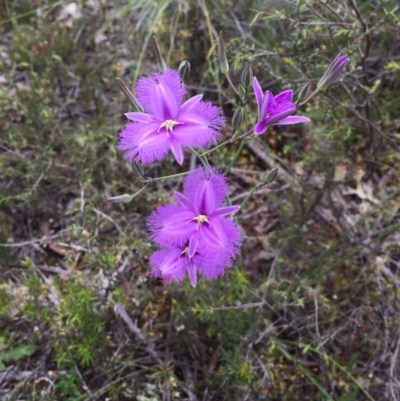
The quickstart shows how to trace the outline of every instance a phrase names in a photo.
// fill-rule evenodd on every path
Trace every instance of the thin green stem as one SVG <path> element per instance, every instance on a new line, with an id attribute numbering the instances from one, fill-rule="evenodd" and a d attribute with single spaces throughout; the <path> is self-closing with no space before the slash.
<path id="1" fill-rule="evenodd" d="M 245 138 L 244 140 L 243 138 L 234 156 L 226 169 L 224 175 L 226 176 L 228 173 L 229 175 L 230 170 L 237 160 L 246 142 Z"/>
<path id="2" fill-rule="evenodd" d="M 147 182 L 151 183 L 152 182 L 158 181 L 162 181 L 167 179 L 179 177 L 187 175 L 191 172 L 190 171 L 186 171 L 188 172 L 179 173 L 171 175 L 159 177 L 154 178 L 150 177 L 147 178 Z"/>
<path id="3" fill-rule="evenodd" d="M 259 185 L 256 185 L 249 193 L 246 197 L 242 202 L 240 205 L 240 209 L 242 209 L 247 202 L 251 197 L 256 190 L 257 189 L 259 188 Z"/>
<path id="4" fill-rule="evenodd" d="M 231 143 L 230 140 L 228 140 L 226 141 L 221 143 L 213 148 L 208 150 L 208 151 L 203 152 L 200 156 L 205 156 L 210 153 L 226 145 Z"/>
<path id="5" fill-rule="evenodd" d="M 202 157 L 207 155 L 213 152 L 214 151 L 234 142 L 239 139 L 243 139 L 253 131 L 253 129 L 250 130 L 243 134 L 238 136 L 234 136 L 231 138 L 206 151 L 201 154 Z"/>
<path id="6" fill-rule="evenodd" d="M 240 95 L 239 93 L 233 84 L 230 78 L 229 73 L 228 73 L 225 75 L 229 85 L 233 90 L 240 98 L 243 103 L 243 100 Z"/>
<path id="7" fill-rule="evenodd" d="M 299 107 L 303 105 L 310 100 L 316 95 L 319 93 L 318 87 L 317 89 L 312 92 L 305 100 L 301 102 L 298 106 Z"/>
<path id="8" fill-rule="evenodd" d="M 197 151 L 190 147 L 189 149 L 190 149 L 192 153 L 196 155 L 199 159 L 202 165 L 205 167 L 209 165 L 208 159 L 204 156 L 199 154 Z"/>

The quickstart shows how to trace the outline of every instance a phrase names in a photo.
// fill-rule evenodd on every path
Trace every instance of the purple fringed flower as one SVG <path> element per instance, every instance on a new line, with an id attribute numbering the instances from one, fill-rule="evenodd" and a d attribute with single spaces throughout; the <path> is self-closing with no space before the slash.
<path id="1" fill-rule="evenodd" d="M 239 206 L 220 206 L 228 193 L 228 184 L 222 175 L 210 168 L 198 168 L 187 176 L 184 186 L 184 194 L 174 192 L 179 205 L 168 205 L 159 207 L 150 217 L 148 223 L 152 239 L 161 245 L 170 249 L 159 251 L 154 256 L 153 265 L 156 271 L 163 276 L 167 276 L 176 281 L 182 279 L 186 271 L 190 274 L 190 269 L 196 268 L 199 273 L 208 278 L 215 278 L 221 275 L 237 254 L 240 243 L 240 236 L 238 228 L 233 221 L 225 217 L 239 210 Z M 180 255 L 178 259 L 176 249 L 180 249 Z M 192 285 L 195 280 L 191 278 Z M 172 264 L 170 257 L 174 260 Z"/>
<path id="2" fill-rule="evenodd" d="M 337 80 L 342 72 L 343 72 L 349 61 L 349 58 L 345 56 L 341 56 L 339 53 L 332 62 L 320 80 L 317 85 L 317 90 L 321 90 L 325 88 L 329 85 Z"/>
<path id="3" fill-rule="evenodd" d="M 207 257 L 217 257 L 221 260 L 226 260 L 236 255 L 240 238 L 237 227 L 231 220 L 224 217 L 232 214 L 238 210 L 240 206 L 229 206 L 221 207 L 222 201 L 228 193 L 228 186 L 223 176 L 209 168 L 205 169 L 199 168 L 187 176 L 184 186 L 185 195 L 175 191 L 175 196 L 180 205 L 168 205 L 159 207 L 150 217 L 149 224 L 152 238 L 162 246 L 170 247 L 183 246 L 188 240 L 188 255 L 190 259 L 198 252 Z"/>
<path id="4" fill-rule="evenodd" d="M 267 130 L 268 126 L 275 125 L 288 125 L 311 121 L 308 117 L 302 116 L 291 116 L 296 110 L 296 105 L 292 103 L 293 91 L 289 90 L 283 92 L 274 97 L 270 91 L 266 91 L 263 95 L 262 89 L 256 77 L 253 77 L 253 88 L 256 98 L 258 106 L 258 121 L 254 128 L 254 133 L 258 135 L 262 134 Z"/>
<path id="5" fill-rule="evenodd" d="M 144 164 L 163 159 L 170 149 L 179 165 L 184 159 L 182 147 L 208 147 L 216 143 L 220 136 L 220 132 L 226 120 L 220 116 L 220 109 L 207 102 L 202 102 L 202 95 L 195 96 L 183 103 L 186 89 L 177 71 L 167 69 L 162 73 L 156 73 L 149 77 L 143 77 L 138 80 L 136 87 L 137 99 L 146 112 L 134 112 L 126 113 L 127 118 L 135 122 L 126 125 L 124 129 L 120 134 L 118 150 L 125 153 L 125 157 L 129 162 L 135 157 Z"/>
<path id="6" fill-rule="evenodd" d="M 150 259 L 150 263 L 153 267 L 151 275 L 155 277 L 161 277 L 167 283 L 174 281 L 181 282 L 187 272 L 192 286 L 195 287 L 197 283 L 197 273 L 198 273 L 207 278 L 214 279 L 224 274 L 227 264 L 225 263 L 216 264 L 212 259 L 205 257 L 197 253 L 191 258 L 188 257 L 188 248 L 176 247 L 177 248 L 162 249 L 154 253 Z"/>

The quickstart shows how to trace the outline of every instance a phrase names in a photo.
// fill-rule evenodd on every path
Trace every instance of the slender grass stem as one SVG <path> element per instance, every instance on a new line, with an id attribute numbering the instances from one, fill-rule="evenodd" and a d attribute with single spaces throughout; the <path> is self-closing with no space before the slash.
<path id="1" fill-rule="evenodd" d="M 368 392 L 351 373 L 346 370 L 346 368 L 339 364 L 336 360 L 331 357 L 326 353 L 315 348 L 309 345 L 306 345 L 303 352 L 306 353 L 306 349 L 308 352 L 308 350 L 317 354 L 321 356 L 326 360 L 327 360 L 332 363 L 337 367 L 350 378 L 365 395 L 370 401 L 375 401 L 374 399 Z M 282 340 L 284 343 L 295 346 L 300 346 L 294 341 L 286 340 Z"/>
<path id="2" fill-rule="evenodd" d="M 312 278 L 308 281 L 308 285 L 312 285 L 318 282 L 323 276 L 336 268 L 347 260 L 356 255 L 364 249 L 368 247 L 379 240 L 383 239 L 397 230 L 400 229 L 400 224 L 398 224 L 388 229 L 381 234 L 376 237 L 372 240 L 363 245 L 359 246 L 352 251 L 347 254 L 336 262 L 331 264 L 324 270 Z"/>
<path id="3" fill-rule="evenodd" d="M 286 349 L 279 345 L 275 343 L 274 344 L 275 346 L 278 351 L 287 359 L 295 364 L 314 385 L 324 396 L 327 400 L 331 401 L 335 401 L 330 395 L 327 391 L 317 379 L 306 369 L 299 363 L 296 360 Z"/>

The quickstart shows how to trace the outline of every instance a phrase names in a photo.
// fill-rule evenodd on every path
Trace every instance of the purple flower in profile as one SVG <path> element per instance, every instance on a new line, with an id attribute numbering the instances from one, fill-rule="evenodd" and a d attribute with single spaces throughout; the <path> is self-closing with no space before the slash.
<path id="1" fill-rule="evenodd" d="M 191 258 L 188 257 L 188 248 L 176 247 L 177 248 L 162 249 L 154 253 L 150 259 L 150 263 L 153 267 L 151 274 L 154 277 L 161 277 L 167 284 L 172 281 L 182 282 L 187 272 L 192 286 L 195 287 L 197 283 L 197 273 L 209 279 L 215 279 L 224 274 L 227 263 L 217 263 L 213 260 L 197 253 Z"/>
<path id="2" fill-rule="evenodd" d="M 118 149 L 125 154 L 125 158 L 129 161 L 136 158 L 144 164 L 163 159 L 170 149 L 179 165 L 184 159 L 182 147 L 208 147 L 216 143 L 220 136 L 220 132 L 226 120 L 220 116 L 220 109 L 207 102 L 202 102 L 202 95 L 195 96 L 183 103 L 186 90 L 178 72 L 167 68 L 163 73 L 157 73 L 147 77 L 143 77 L 138 80 L 136 87 L 137 99 L 146 112 L 134 112 L 126 113 L 127 118 L 135 122 L 127 124 L 120 134 Z"/>
<path id="3" fill-rule="evenodd" d="M 236 256 L 240 242 L 240 236 L 237 225 L 231 220 L 225 217 L 239 210 L 239 206 L 221 206 L 222 202 L 228 193 L 228 184 L 221 174 L 209 168 L 198 168 L 187 176 L 184 186 L 185 195 L 175 191 L 175 196 L 180 205 L 168 205 L 159 207 L 149 218 L 149 226 L 152 238 L 161 245 L 168 248 L 187 247 L 187 257 L 191 260 L 197 253 L 206 258 L 212 258 L 215 265 L 226 265 Z"/>
<path id="4" fill-rule="evenodd" d="M 329 85 L 337 80 L 349 62 L 349 58 L 345 56 L 341 56 L 339 53 L 332 62 L 322 77 L 319 81 L 317 85 L 317 90 L 321 90 L 325 88 Z"/>
<path id="5" fill-rule="evenodd" d="M 292 103 L 293 93 L 292 89 L 285 91 L 275 96 L 269 91 L 267 91 L 263 94 L 262 89 L 256 77 L 253 77 L 253 88 L 256 98 L 258 106 L 258 121 L 254 128 L 254 133 L 260 135 L 264 133 L 270 125 L 288 125 L 311 121 L 308 117 L 302 116 L 291 116 L 296 110 L 296 105 Z"/>

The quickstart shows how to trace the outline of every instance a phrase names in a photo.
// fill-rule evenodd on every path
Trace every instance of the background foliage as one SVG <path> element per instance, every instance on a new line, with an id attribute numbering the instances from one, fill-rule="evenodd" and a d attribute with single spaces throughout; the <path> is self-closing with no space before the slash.
<path id="1" fill-rule="evenodd" d="M 0 172 L 0 390 L 2 399 L 57 400 L 341 400 L 400 400 L 399 361 L 400 344 L 399 299 L 399 154 L 400 26 L 399 9 L 395 0 L 324 2 L 320 0 L 254 1 L 250 0 L 88 1 L 6 0 L 0 5 Z M 155 34 L 169 65 L 175 69 L 186 58 L 193 66 L 188 82 L 192 94 L 201 91 L 230 117 L 239 103 L 217 70 L 216 41 L 219 30 L 224 32 L 234 83 L 239 83 L 242 69 L 250 62 L 263 87 L 276 92 L 316 82 L 337 53 L 347 54 L 352 60 L 342 80 L 298 110 L 313 120 L 307 127 L 279 127 L 248 143 L 229 177 L 232 201 L 240 203 L 265 169 L 279 167 L 280 175 L 275 184 L 259 189 L 238 217 L 244 239 L 241 258 L 221 281 L 201 282 L 194 290 L 188 282 L 165 287 L 160 281 L 149 278 L 148 258 L 154 250 L 146 234 L 146 218 L 157 205 L 167 202 L 183 182 L 180 178 L 156 182 L 128 205 L 107 205 L 106 196 L 137 192 L 143 185 L 116 149 L 117 134 L 124 124 L 128 102 L 116 87 L 116 76 L 133 85 L 138 76 L 156 71 L 156 60 L 148 41 Z M 154 177 L 181 172 L 171 159 L 146 167 L 146 175 Z M 227 166 L 237 147 L 235 143 L 209 157 L 216 166 Z M 248 110 L 253 113 L 256 102 L 251 98 Z M 184 169 L 196 162 L 188 157 Z"/>

